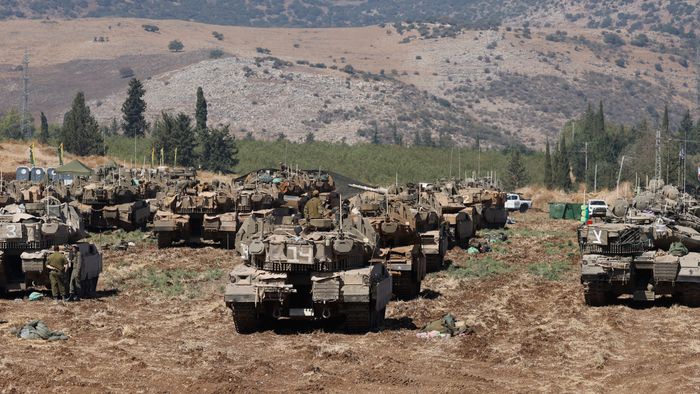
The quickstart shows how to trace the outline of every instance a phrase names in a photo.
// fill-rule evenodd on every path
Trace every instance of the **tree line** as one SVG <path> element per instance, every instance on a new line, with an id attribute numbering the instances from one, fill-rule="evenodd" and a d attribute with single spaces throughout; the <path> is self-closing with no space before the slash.
<path id="1" fill-rule="evenodd" d="M 132 78 L 129 83 L 127 96 L 122 106 L 122 122 L 118 124 L 115 118 L 109 126 L 100 126 L 88 106 L 83 92 L 77 93 L 68 112 L 64 116 L 62 126 L 50 125 L 45 115 L 41 113 L 39 132 L 37 136 L 33 119 L 27 119 L 23 128 L 20 112 L 11 110 L 0 119 L 0 131 L 3 137 L 10 139 L 27 139 L 36 138 L 40 143 L 47 144 L 51 142 L 62 143 L 66 151 L 81 156 L 107 154 L 105 136 L 115 135 L 121 129 L 124 137 L 135 138 L 150 136 L 153 151 L 164 154 L 163 161 L 168 164 L 174 164 L 176 159 L 178 165 L 194 167 L 221 173 L 232 173 L 238 162 L 238 152 L 236 140 L 230 133 L 229 126 L 209 127 L 207 123 L 208 111 L 207 102 L 201 87 L 196 90 L 197 99 L 194 114 L 194 123 L 191 116 L 185 113 L 174 114 L 163 112 L 151 126 L 145 117 L 147 105 L 144 99 L 145 89 L 140 79 Z"/>
<path id="2" fill-rule="evenodd" d="M 616 124 L 606 120 L 603 101 L 594 109 L 590 103 L 583 114 L 565 124 L 558 138 L 552 143 L 548 140 L 546 144 L 543 168 L 545 186 L 551 189 L 555 188 L 570 190 L 578 184 L 584 184 L 588 190 L 616 187 L 618 176 L 621 181 L 636 181 L 639 186 L 644 187 L 646 180 L 656 177 L 656 132 L 660 129 L 660 177 L 665 183 L 682 186 L 685 181 L 690 186 L 695 185 L 695 165 L 700 161 L 700 120 L 694 123 L 689 110 L 685 111 L 680 121 L 674 125 L 670 123 L 668 106 L 664 107 L 663 114 L 658 123 L 652 124 L 649 119 L 643 118 L 633 125 Z"/>

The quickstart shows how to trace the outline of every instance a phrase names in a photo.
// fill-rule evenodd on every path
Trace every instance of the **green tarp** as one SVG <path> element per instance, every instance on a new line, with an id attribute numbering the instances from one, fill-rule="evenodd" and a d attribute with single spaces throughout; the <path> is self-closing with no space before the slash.
<path id="1" fill-rule="evenodd" d="M 59 167 L 55 170 L 57 174 L 70 174 L 76 176 L 90 176 L 94 171 L 88 167 L 84 164 L 78 160 L 74 160 L 64 165 Z"/>

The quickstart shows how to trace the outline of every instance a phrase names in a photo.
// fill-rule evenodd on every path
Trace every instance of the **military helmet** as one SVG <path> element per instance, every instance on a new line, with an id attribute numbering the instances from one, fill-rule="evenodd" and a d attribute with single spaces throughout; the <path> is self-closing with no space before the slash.
<path id="1" fill-rule="evenodd" d="M 313 190 L 312 195 L 315 197 L 319 196 L 319 191 L 317 190 Z"/>

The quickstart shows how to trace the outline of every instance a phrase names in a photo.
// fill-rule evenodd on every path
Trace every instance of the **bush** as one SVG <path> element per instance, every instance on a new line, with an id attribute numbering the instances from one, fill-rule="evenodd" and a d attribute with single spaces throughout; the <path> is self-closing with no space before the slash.
<path id="1" fill-rule="evenodd" d="M 209 58 L 214 59 L 218 59 L 223 57 L 225 53 L 220 49 L 214 49 L 209 52 Z"/>
<path id="2" fill-rule="evenodd" d="M 661 72 L 663 72 L 663 69 L 661 64 L 660 63 L 656 63 L 654 67 L 655 67 L 656 71 Z"/>
<path id="3" fill-rule="evenodd" d="M 650 40 L 646 34 L 638 34 L 630 41 L 631 45 L 633 45 L 639 47 L 646 47 L 649 43 Z"/>
<path id="4" fill-rule="evenodd" d="M 222 41 L 224 40 L 224 36 L 223 33 L 217 32 L 218 31 L 213 31 L 212 34 L 217 40 Z"/>
<path id="5" fill-rule="evenodd" d="M 147 24 L 145 24 L 141 26 L 146 32 L 157 33 L 159 32 L 159 27 L 155 25 Z"/>
<path id="6" fill-rule="evenodd" d="M 132 68 L 128 67 L 123 67 L 119 69 L 119 73 L 121 78 L 131 78 L 135 76 L 134 70 Z"/>
<path id="7" fill-rule="evenodd" d="M 269 49 L 260 47 L 257 47 L 256 50 L 258 53 L 265 54 L 269 54 L 272 52 Z"/>
<path id="8" fill-rule="evenodd" d="M 626 67 L 626 63 L 625 59 L 621 58 L 620 58 L 616 60 L 615 63 L 618 67 L 624 68 Z"/>
<path id="9" fill-rule="evenodd" d="M 168 46 L 168 49 L 173 52 L 179 52 L 183 50 L 184 48 L 184 44 L 180 41 L 176 39 L 171 41 Z"/>
<path id="10" fill-rule="evenodd" d="M 603 32 L 603 41 L 608 45 L 617 47 L 625 45 L 625 41 L 618 35 L 614 33 Z"/>
<path id="11" fill-rule="evenodd" d="M 689 63 L 688 63 L 687 59 L 683 58 L 680 58 L 678 61 L 679 65 L 680 65 L 685 68 L 687 68 L 689 67 Z"/>

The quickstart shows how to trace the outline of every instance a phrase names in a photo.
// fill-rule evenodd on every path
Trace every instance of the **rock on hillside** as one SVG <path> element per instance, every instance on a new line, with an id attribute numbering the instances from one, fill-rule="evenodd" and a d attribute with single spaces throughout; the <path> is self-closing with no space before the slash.
<path id="1" fill-rule="evenodd" d="M 183 112 L 192 115 L 195 107 L 195 94 L 197 87 L 202 86 L 209 104 L 209 125 L 230 125 L 232 131 L 241 138 L 250 132 L 256 139 L 276 139 L 283 136 L 293 141 L 302 141 L 310 131 L 317 140 L 353 143 L 362 141 L 399 142 L 413 143 L 416 134 L 430 130 L 433 144 L 450 138 L 461 145 L 473 144 L 478 133 L 486 145 L 500 146 L 503 141 L 499 131 L 481 127 L 449 102 L 394 79 L 355 71 L 350 69 L 343 71 L 300 65 L 296 65 L 271 57 L 251 59 L 232 57 L 223 59 L 204 61 L 179 70 L 161 74 L 145 81 L 145 99 L 148 104 L 147 118 L 153 123 L 162 112 Z M 114 117 L 118 118 L 126 93 L 119 93 L 91 103 L 98 120 L 106 124 Z"/>

